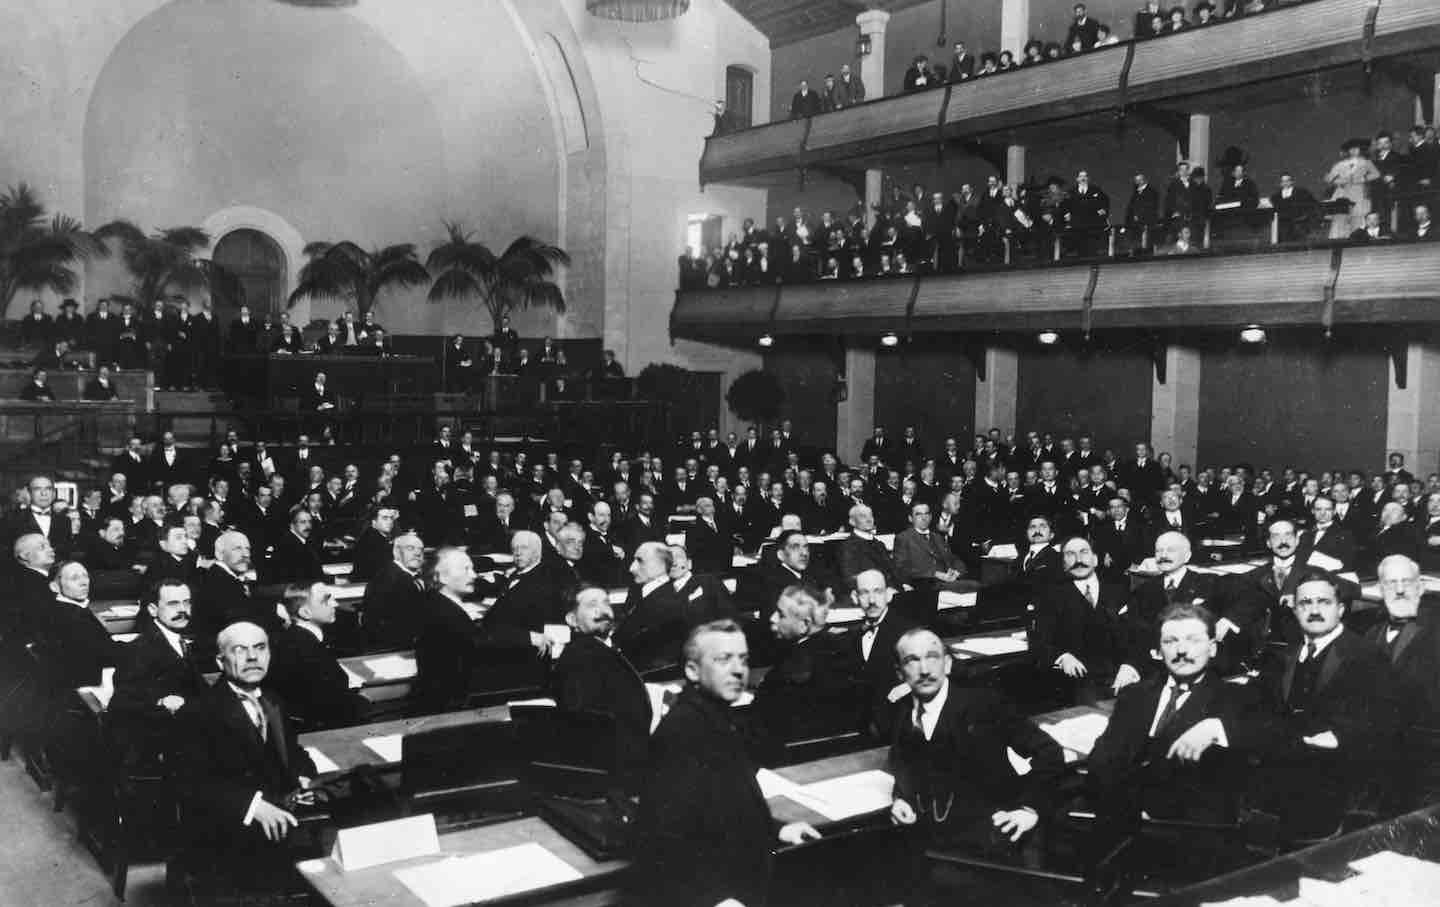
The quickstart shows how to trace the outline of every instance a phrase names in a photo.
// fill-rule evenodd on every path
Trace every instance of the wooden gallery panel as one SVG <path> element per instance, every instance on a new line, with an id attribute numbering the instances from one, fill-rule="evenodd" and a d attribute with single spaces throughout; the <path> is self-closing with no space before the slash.
<path id="1" fill-rule="evenodd" d="M 971 361 L 954 348 L 926 347 L 920 341 L 904 350 L 882 350 L 877 354 L 875 392 L 875 424 L 884 426 L 892 437 L 899 438 L 906 426 L 913 425 L 932 456 L 939 452 L 944 438 L 953 434 L 958 438 L 962 450 L 969 450 L 974 421 L 975 373 Z M 845 459 L 858 457 L 858 451 L 845 451 Z"/>
<path id="2" fill-rule="evenodd" d="M 1206 350 L 1202 359 L 1198 444 L 1200 464 L 1218 466 L 1240 462 L 1277 468 L 1289 464 L 1315 471 L 1354 467 L 1370 471 L 1383 467 L 1389 372 L 1384 352 L 1334 349 L 1325 352 L 1271 343 L 1259 349 Z"/>
<path id="3" fill-rule="evenodd" d="M 836 437 L 836 414 L 832 396 L 836 371 L 833 340 L 796 337 L 779 337 L 774 349 L 764 354 L 764 369 L 777 377 L 787 397 L 780 411 L 783 417 L 793 420 L 794 432 L 803 445 L 833 449 Z"/>
<path id="4" fill-rule="evenodd" d="M 1152 365 L 1147 353 L 1142 350 L 1097 351 L 1086 355 L 1067 349 L 1043 348 L 1021 351 L 1019 358 L 1019 384 L 1016 417 L 1017 443 L 1027 431 L 1052 432 L 1057 438 L 1090 433 L 1097 451 L 1113 447 L 1123 458 L 1137 440 L 1148 440 L 1151 424 Z"/>

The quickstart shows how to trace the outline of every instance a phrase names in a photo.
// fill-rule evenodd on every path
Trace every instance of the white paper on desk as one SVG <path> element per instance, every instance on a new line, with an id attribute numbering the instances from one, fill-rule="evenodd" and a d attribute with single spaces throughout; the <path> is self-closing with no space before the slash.
<path id="1" fill-rule="evenodd" d="M 895 539 L 895 533 L 888 533 L 886 534 L 876 534 L 876 539 L 880 541 L 887 551 L 893 551 Z"/>
<path id="2" fill-rule="evenodd" d="M 1383 597 L 1378 583 L 1363 585 L 1361 589 L 1361 598 L 1374 601 L 1380 601 Z"/>
<path id="3" fill-rule="evenodd" d="M 833 625 L 859 622 L 865 618 L 863 609 L 856 607 L 833 607 L 828 610 L 827 623 Z"/>
<path id="4" fill-rule="evenodd" d="M 322 774 L 339 772 L 341 769 L 337 764 L 316 747 L 307 747 L 305 748 L 316 768 L 318 772 Z"/>
<path id="5" fill-rule="evenodd" d="M 1336 574 L 1337 578 L 1359 585 L 1359 577 L 1357 572 L 1353 571 L 1344 571 Z"/>
<path id="6" fill-rule="evenodd" d="M 1156 559 L 1152 556 L 1145 558 L 1137 565 L 1131 567 L 1129 572 L 1140 574 L 1148 574 L 1152 575 L 1160 572 Z"/>
<path id="7" fill-rule="evenodd" d="M 988 558 L 994 560 L 1016 560 L 1019 558 L 1018 549 L 1015 544 L 1003 544 L 992 546 L 986 556 Z"/>
<path id="8" fill-rule="evenodd" d="M 117 604 L 109 607 L 101 616 L 115 618 L 133 618 L 138 616 L 140 609 L 139 604 Z"/>
<path id="9" fill-rule="evenodd" d="M 362 662 L 371 672 L 377 680 L 401 680 L 413 678 L 417 671 L 415 659 L 411 656 L 396 654 L 367 658 Z"/>
<path id="10" fill-rule="evenodd" d="M 1089 755 L 1098 739 L 1108 726 L 1108 716 L 1102 713 L 1094 712 L 1068 718 L 1048 724 L 1041 724 L 1040 728 L 1053 738 L 1066 750 L 1067 762 L 1072 753 L 1082 757 Z"/>
<path id="11" fill-rule="evenodd" d="M 1246 895 L 1220 902 L 1203 902 L 1200 907 L 1269 907 L 1282 903 L 1271 895 Z"/>
<path id="12" fill-rule="evenodd" d="M 1242 545 L 1243 541 L 1220 538 L 1202 539 L 1200 543 L 1202 547 L 1238 547 Z"/>
<path id="13" fill-rule="evenodd" d="M 1334 573 L 1340 571 L 1344 566 L 1343 562 L 1338 559 L 1317 551 L 1312 551 L 1305 564 Z"/>
<path id="14" fill-rule="evenodd" d="M 102 684 L 102 685 L 82 687 L 78 688 L 80 692 L 87 692 L 94 696 L 101 706 L 102 710 L 107 708 L 114 694 L 114 689 L 113 684 L 109 685 Z"/>
<path id="15" fill-rule="evenodd" d="M 670 516 L 669 519 L 671 522 L 692 523 L 696 521 L 697 517 L 693 514 L 676 514 Z"/>
<path id="16" fill-rule="evenodd" d="M 425 814 L 338 830 L 332 856 L 346 873 L 391 862 L 439 854 L 440 848 L 433 814 Z"/>
<path id="17" fill-rule="evenodd" d="M 542 628 L 542 635 L 550 642 L 552 646 L 561 646 L 568 645 L 571 641 L 571 629 L 568 625 L 562 624 L 545 624 Z"/>
<path id="18" fill-rule="evenodd" d="M 725 578 L 722 582 L 729 593 L 734 594 L 738 586 L 738 581 L 734 578 Z"/>
<path id="19" fill-rule="evenodd" d="M 450 858 L 394 871 L 394 877 L 429 907 L 454 907 L 522 893 L 582 879 L 582 874 L 539 844 L 533 842 L 490 852 Z"/>
<path id="20" fill-rule="evenodd" d="M 670 703 L 681 692 L 681 685 L 677 683 L 662 684 L 647 682 L 645 686 L 651 705 L 652 717 L 650 732 L 654 733 L 663 717 L 668 711 Z"/>
<path id="21" fill-rule="evenodd" d="M 353 565 L 349 563 L 334 563 L 322 565 L 322 572 L 328 576 L 345 576 L 353 573 Z"/>
<path id="22" fill-rule="evenodd" d="M 364 597 L 366 589 L 365 584 L 349 584 L 342 586 L 330 586 L 333 597 L 338 601 L 360 599 Z"/>
<path id="23" fill-rule="evenodd" d="M 797 801 L 821 814 L 831 821 L 837 821 L 889 808 L 893 800 L 894 778 L 888 773 L 878 769 L 855 773 L 799 787 L 801 799 Z"/>
<path id="24" fill-rule="evenodd" d="M 756 779 L 764 798 L 768 799 L 779 796 L 789 797 L 798 790 L 798 785 L 784 778 L 772 770 L 761 768 L 756 772 Z"/>
<path id="25" fill-rule="evenodd" d="M 978 592 L 961 593 L 952 591 L 942 591 L 938 593 L 937 610 L 945 610 L 957 608 L 970 608 L 976 606 L 978 599 Z"/>
<path id="26" fill-rule="evenodd" d="M 754 565 L 759 561 L 755 558 L 747 555 L 737 554 L 732 557 L 732 568 L 738 569 Z"/>
<path id="27" fill-rule="evenodd" d="M 362 739 L 363 744 L 387 763 L 400 763 L 402 759 L 402 734 L 392 734 L 366 738 Z"/>
<path id="28" fill-rule="evenodd" d="M 506 553 L 498 553 L 483 555 L 493 563 L 501 565 L 509 565 L 514 563 L 514 559 L 513 555 Z"/>
<path id="29" fill-rule="evenodd" d="M 1028 651 L 1028 643 L 1026 639 L 1009 636 L 1002 637 L 976 637 L 961 639 L 954 645 L 972 653 L 988 656 L 996 656 L 1022 653 Z"/>
<path id="30" fill-rule="evenodd" d="M 1248 572 L 1253 569 L 1253 565 L 1247 562 L 1239 562 L 1241 563 L 1220 564 L 1208 568 L 1209 572 L 1217 574 L 1227 575 L 1240 574 Z"/>
<path id="31" fill-rule="evenodd" d="M 665 537 L 665 541 L 667 545 L 680 546 L 685 544 L 685 535 L 682 533 L 668 533 Z"/>
<path id="32" fill-rule="evenodd" d="M 556 701 L 552 698 L 541 697 L 532 699 L 512 701 L 507 703 L 507 707 L 521 706 L 522 707 L 542 707 L 553 708 L 557 707 Z"/>
<path id="33" fill-rule="evenodd" d="M 365 682 L 363 678 L 342 662 L 340 665 L 346 676 L 347 680 L 347 684 L 350 689 L 359 689 L 363 687 Z"/>

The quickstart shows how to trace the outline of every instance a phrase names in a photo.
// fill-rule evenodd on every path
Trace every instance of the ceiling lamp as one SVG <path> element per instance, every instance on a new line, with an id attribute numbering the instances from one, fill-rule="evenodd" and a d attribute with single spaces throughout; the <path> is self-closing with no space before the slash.
<path id="1" fill-rule="evenodd" d="M 886 347 L 894 347 L 898 345 L 899 339 L 897 335 L 893 332 L 888 332 L 880 337 L 881 344 Z"/>
<path id="2" fill-rule="evenodd" d="M 1260 325 L 1252 324 L 1243 328 L 1240 333 L 1240 338 L 1242 342 L 1249 344 L 1256 344 L 1265 342 L 1267 337 L 1265 330 Z"/>
<path id="3" fill-rule="evenodd" d="M 763 348 L 769 348 L 773 346 L 774 342 L 773 336 L 767 333 L 760 336 L 757 341 L 758 345 Z"/>
<path id="4" fill-rule="evenodd" d="M 1037 333 L 1037 339 L 1040 344 L 1045 345 L 1053 345 L 1057 343 L 1059 339 L 1059 334 L 1052 330 L 1045 330 Z"/>
<path id="5" fill-rule="evenodd" d="M 587 11 L 597 17 L 632 22 L 650 22 L 676 18 L 688 11 L 690 4 L 689 0 L 586 0 Z"/>

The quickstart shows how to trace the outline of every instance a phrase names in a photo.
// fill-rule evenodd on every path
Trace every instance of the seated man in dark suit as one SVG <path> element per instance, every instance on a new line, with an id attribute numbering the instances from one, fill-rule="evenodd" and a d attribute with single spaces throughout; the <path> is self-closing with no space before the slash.
<path id="1" fill-rule="evenodd" d="M 657 907 L 715 907 L 729 900 L 749 906 L 766 902 L 776 840 L 790 845 L 820 837 L 812 826 L 794 822 L 777 830 L 755 777 L 758 767 L 747 748 L 746 736 L 728 711 L 746 690 L 749 656 L 744 632 L 734 621 L 718 621 L 695 628 L 685 640 L 682 655 L 686 685 L 650 741 L 650 760 L 639 802 L 633 895 L 639 904 Z"/>
<path id="2" fill-rule="evenodd" d="M 1200 532 L 1194 506 L 1176 489 L 1167 489 L 1160 494 L 1160 509 L 1153 513 L 1152 520 L 1148 527 L 1150 536 L 1146 544 L 1146 551 L 1153 550 L 1154 542 L 1164 532 L 1179 532 L 1187 537 L 1194 546 L 1200 540 Z"/>
<path id="3" fill-rule="evenodd" d="M 626 792 L 637 792 L 646 759 L 652 715 L 651 703 L 644 683 L 632 665 L 610 639 L 616 621 L 605 589 L 584 585 L 576 595 L 565 619 L 571 633 L 570 640 L 555 663 L 550 682 L 558 708 L 571 711 L 600 713 L 614 717 L 616 725 L 616 766 L 621 785 Z"/>
<path id="4" fill-rule="evenodd" d="M 195 582 L 198 578 L 197 558 L 195 552 L 191 550 L 188 534 L 183 524 L 172 515 L 167 520 L 167 524 L 159 539 L 159 545 L 145 572 L 146 581 L 152 582 L 164 579 L 175 579 L 187 583 Z"/>
<path id="5" fill-rule="evenodd" d="M 282 600 L 291 624 L 276 638 L 270 675 L 271 685 L 287 704 L 287 715 L 307 730 L 347 726 L 360 722 L 365 702 L 352 688 L 347 674 L 326 646 L 325 629 L 335 623 L 337 610 L 333 592 L 323 581 L 306 584 L 289 584 L 284 591 Z"/>
<path id="6" fill-rule="evenodd" d="M 277 539 L 272 553 L 266 565 L 266 582 L 270 584 L 316 582 L 324 576 L 319 550 L 311 540 L 314 522 L 312 514 L 303 508 L 291 512 L 288 530 Z"/>
<path id="7" fill-rule="evenodd" d="M 891 819 L 902 826 L 919 826 L 933 845 L 963 845 L 997 857 L 1027 850 L 1035 837 L 1025 838 L 1049 812 L 1064 762 L 1059 744 L 990 689 L 960 687 L 949 676 L 953 660 L 938 636 L 926 628 L 908 630 L 896 643 L 896 657 L 909 692 L 896 705 L 890 760 L 895 780 Z M 1017 775 L 1006 753 L 1009 749 L 1031 762 L 1029 773 Z"/>
<path id="8" fill-rule="evenodd" d="M 494 679 L 512 679 L 514 685 L 540 683 L 543 665 L 540 660 L 550 651 L 544 627 L 563 624 L 566 604 L 552 574 L 541 565 L 543 543 L 537 534 L 527 531 L 515 532 L 510 543 L 514 566 L 497 601 L 486 614 L 481 629 L 481 643 L 485 650 L 486 669 L 494 674 Z"/>
<path id="9" fill-rule="evenodd" d="M 1418 556 L 1421 545 L 1416 526 L 1407 513 L 1404 505 L 1393 500 L 1384 504 L 1380 509 L 1378 530 L 1367 541 L 1366 556 L 1361 567 L 1367 569 L 1372 565 L 1377 565 L 1387 557 L 1399 554 L 1415 560 Z"/>
<path id="10" fill-rule="evenodd" d="M 12 566 L 10 593 L 0 606 L 0 633 L 21 640 L 31 639 L 41 625 L 41 617 L 47 611 L 55 593 L 50 585 L 51 572 L 56 562 L 55 550 L 45 536 L 37 532 L 21 534 L 14 542 L 12 548 L 15 562 Z"/>
<path id="11" fill-rule="evenodd" d="M 868 569 L 855 576 L 853 598 L 864 614 L 864 621 L 847 635 L 850 656 L 858 664 L 867 729 L 882 739 L 889 739 L 891 712 L 888 697 L 898 682 L 894 645 L 902 634 L 915 626 L 911 620 L 890 607 L 894 592 L 880 570 Z"/>
<path id="12" fill-rule="evenodd" d="M 651 492 L 642 490 L 635 496 L 635 513 L 622 529 L 622 533 L 625 539 L 624 546 L 631 554 L 641 545 L 647 542 L 662 542 L 666 534 L 664 522 L 656 513 L 655 497 Z"/>
<path id="13" fill-rule="evenodd" d="M 26 487 L 29 497 L 29 506 L 9 514 L 4 521 L 3 533 L 8 545 L 25 534 L 38 533 L 45 537 L 53 551 L 60 557 L 69 557 L 75 538 L 69 519 L 55 509 L 56 492 L 53 480 L 48 475 L 35 475 L 29 481 Z"/>
<path id="14" fill-rule="evenodd" d="M 55 402 L 56 398 L 54 391 L 48 383 L 48 370 L 42 367 L 38 367 L 33 370 L 31 381 L 26 384 L 19 393 L 19 399 L 28 402 Z"/>
<path id="15" fill-rule="evenodd" d="M 1034 628 L 1029 638 L 1036 669 L 1045 673 L 1065 704 L 1092 705 L 1113 687 L 1116 671 L 1131 656 L 1129 623 L 1125 614 L 1131 603 L 1126 585 L 1102 583 L 1096 572 L 1097 558 L 1088 540 L 1078 536 L 1067 539 L 1062 548 L 1063 567 L 1069 581 L 1049 585 L 1038 593 Z"/>
<path id="16" fill-rule="evenodd" d="M 1131 511 L 1128 500 L 1113 495 L 1107 503 L 1107 519 L 1092 525 L 1091 536 L 1096 551 L 1101 557 L 1101 574 L 1111 581 L 1121 581 L 1130 567 L 1142 561 L 1148 553 L 1146 542 L 1148 535 L 1140 518 Z"/>
<path id="17" fill-rule="evenodd" d="M 846 586 L 853 586 L 859 574 L 868 570 L 880 571 L 887 585 L 898 587 L 895 564 L 890 552 L 875 535 L 875 518 L 872 509 L 863 503 L 852 505 L 848 513 L 850 536 L 840 542 L 838 558 L 840 583 Z"/>
<path id="18" fill-rule="evenodd" d="M 670 550 L 661 542 L 646 542 L 636 550 L 629 570 L 634 581 L 629 589 L 615 636 L 616 641 L 643 670 L 664 663 L 673 663 L 679 643 L 683 641 L 689 629 L 680 597 L 670 579 L 672 560 Z"/>
<path id="19" fill-rule="evenodd" d="M 79 561 L 67 561 L 58 565 L 51 587 L 54 591 L 48 607 L 42 613 L 36 637 L 45 646 L 45 657 L 61 682 L 68 687 L 94 686 L 102 684 L 104 673 L 113 671 L 119 660 L 120 652 L 104 626 L 89 608 L 89 573 Z"/>
<path id="20" fill-rule="evenodd" d="M 114 400 L 118 398 L 118 393 L 112 379 L 109 365 L 100 365 L 96 377 L 87 382 L 83 391 L 82 399 L 86 401 L 101 402 Z"/>
<path id="21" fill-rule="evenodd" d="M 683 546 L 673 545 L 667 547 L 671 557 L 671 565 L 668 574 L 680 604 L 680 608 L 688 629 L 712 621 L 734 617 L 734 609 L 730 594 L 721 578 L 715 575 L 694 573 L 687 551 Z"/>
<path id="22" fill-rule="evenodd" d="M 376 505 L 371 515 L 369 524 L 356 539 L 350 576 L 351 582 L 365 582 L 371 580 L 391 559 L 395 524 L 399 515 L 399 508 L 392 504 Z"/>
<path id="23" fill-rule="evenodd" d="M 828 607 L 823 590 L 799 585 L 789 587 L 780 594 L 770 620 L 771 631 L 779 643 L 776 660 L 756 693 L 755 708 L 773 743 L 780 744 L 790 740 L 800 740 L 853 732 L 862 729 L 864 702 L 860 662 L 853 658 L 844 637 L 828 634 L 826 623 Z"/>
<path id="24" fill-rule="evenodd" d="M 1312 555 L 1317 553 L 1338 561 L 1340 565 L 1336 570 L 1350 570 L 1356 563 L 1358 549 L 1353 534 L 1336 519 L 1336 502 L 1326 494 L 1316 497 L 1311 506 L 1312 526 L 1301 534 L 1296 560 L 1302 564 L 1307 563 Z"/>
<path id="25" fill-rule="evenodd" d="M 1382 759 L 1384 784 L 1380 804 L 1383 816 L 1405 813 L 1440 800 L 1440 618 L 1440 612 L 1421 605 L 1423 589 L 1419 565 L 1409 557 L 1393 556 L 1381 562 L 1377 571 L 1387 618 L 1368 631 L 1365 639 L 1381 653 L 1390 666 L 1391 689 L 1387 698 L 1399 705 L 1394 740 L 1377 743 L 1376 752 Z"/>
<path id="26" fill-rule="evenodd" d="M 1155 545 L 1155 561 L 1161 575 L 1145 579 L 1134 591 L 1129 616 L 1127 656 L 1117 669 L 1114 688 L 1117 693 L 1124 687 L 1156 672 L 1150 653 L 1153 648 L 1154 632 L 1161 614 L 1171 605 L 1181 604 L 1202 605 L 1213 613 L 1220 609 L 1219 586 L 1214 575 L 1199 573 L 1189 567 L 1192 554 L 1189 540 L 1180 533 L 1166 532 L 1157 539 Z"/>
<path id="27" fill-rule="evenodd" d="M 201 575 L 195 596 L 192 617 L 197 643 L 203 651 L 212 630 L 216 635 L 226 625 L 242 620 L 254 623 L 269 632 L 278 632 L 282 625 L 274 603 L 253 597 L 247 577 L 252 566 L 249 541 L 244 534 L 228 530 L 217 539 L 215 549 L 215 563 Z"/>
<path id="28" fill-rule="evenodd" d="M 1257 682 L 1267 711 L 1259 732 L 1264 750 L 1261 770 L 1254 787 L 1256 807 L 1280 817 L 1280 838 L 1287 843 L 1334 833 L 1353 795 L 1374 775 L 1376 745 L 1394 733 L 1395 707 L 1389 662 L 1379 649 L 1343 626 L 1346 586 L 1324 571 L 1303 567 L 1292 600 L 1301 639 L 1279 661 L 1266 666 Z"/>
<path id="29" fill-rule="evenodd" d="M 685 548 L 699 573 L 720 574 L 730 570 L 734 551 L 729 534 L 717 519 L 714 498 L 707 492 L 696 497 L 695 506 L 698 517 L 685 534 Z"/>
<path id="30" fill-rule="evenodd" d="M 416 648 L 417 678 L 412 696 L 416 713 L 426 714 L 462 708 L 473 686 L 475 670 L 482 662 L 482 631 L 477 622 L 479 609 L 465 600 L 474 592 L 476 576 L 473 563 L 463 548 L 445 548 L 438 552 L 433 571 L 434 591 L 423 598 L 415 621 L 417 632 Z"/>
<path id="31" fill-rule="evenodd" d="M 424 557 L 424 546 L 420 536 L 413 532 L 403 532 L 391 544 L 391 558 L 368 583 L 360 606 L 361 620 L 371 645 L 380 648 L 403 648 L 413 645 L 418 629 L 416 622 L 420 612 L 420 604 L 426 593 L 425 581 L 421 573 Z"/>
<path id="32" fill-rule="evenodd" d="M 217 649 L 221 679 L 185 703 L 178 716 L 185 729 L 176 737 L 180 744 L 177 764 L 187 869 L 221 880 L 226 887 L 248 890 L 275 886 L 278 880 L 290 877 L 292 859 L 282 844 L 298 826 L 297 807 L 313 803 L 313 794 L 306 790 L 317 772 L 311 759 L 287 725 L 283 704 L 264 686 L 270 666 L 269 638 L 261 627 L 244 621 L 226 625 L 211 645 Z"/>
<path id="33" fill-rule="evenodd" d="M 915 500 L 909 508 L 910 527 L 897 534 L 894 545 L 894 556 L 899 580 L 914 586 L 918 589 L 967 592 L 978 588 L 978 583 L 966 578 L 967 568 L 942 536 L 931 530 L 931 506 L 925 500 Z"/>
<path id="34" fill-rule="evenodd" d="M 1284 519 L 1271 521 L 1266 531 L 1266 545 L 1272 555 L 1266 562 L 1233 579 L 1228 606 L 1218 609 L 1223 615 L 1217 621 L 1217 637 L 1221 644 L 1222 670 L 1233 670 L 1235 659 L 1252 656 L 1271 641 L 1293 644 L 1299 640 L 1300 628 L 1296 625 L 1292 608 L 1296 586 L 1305 564 L 1297 556 L 1300 540 L 1294 522 Z"/>
<path id="35" fill-rule="evenodd" d="M 131 754 L 145 752 L 155 740 L 156 752 L 168 749 L 166 742 L 174 728 L 170 718 L 206 687 L 203 676 L 189 656 L 193 643 L 190 636 L 192 602 L 190 585 L 177 579 L 165 579 L 152 584 L 143 597 L 150 621 L 140 620 L 137 638 L 123 647 L 114 680 L 114 693 L 107 712 L 117 724 Z"/>
<path id="36" fill-rule="evenodd" d="M 586 581 L 607 588 L 624 585 L 625 552 L 612 533 L 611 508 L 607 502 L 596 499 L 589 504 L 588 524 L 585 528 L 583 551 L 579 565 L 580 572 Z"/>
<path id="37" fill-rule="evenodd" d="M 1164 672 L 1122 689 L 1104 733 L 1098 738 L 1087 763 L 1092 790 L 1096 797 L 1097 833 L 1093 839 L 1092 862 L 1096 863 L 1110 855 L 1121 841 L 1139 830 L 1143 813 L 1154 818 L 1220 824 L 1234 821 L 1247 775 L 1246 748 L 1254 695 L 1246 686 L 1226 683 L 1213 668 L 1217 647 L 1213 616 L 1205 607 L 1180 601 L 1165 608 L 1151 632 L 1163 656 Z"/>
<path id="38" fill-rule="evenodd" d="M 95 532 L 88 541 L 84 557 L 87 567 L 95 571 L 116 574 L 129 572 L 135 561 L 133 553 L 126 542 L 123 517 L 115 515 L 105 515 L 95 525 Z"/>

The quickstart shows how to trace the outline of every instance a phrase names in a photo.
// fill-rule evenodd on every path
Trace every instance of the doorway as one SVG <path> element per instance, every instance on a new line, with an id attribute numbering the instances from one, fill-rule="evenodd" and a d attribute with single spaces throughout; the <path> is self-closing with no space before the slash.
<path id="1" fill-rule="evenodd" d="M 215 245 L 212 260 L 235 275 L 243 287 L 245 300 L 257 322 L 268 313 L 277 315 L 286 308 L 286 266 L 284 254 L 279 244 L 265 233 L 252 229 L 238 229 L 225 234 Z M 216 315 L 220 325 L 228 325 L 238 314 L 238 307 L 216 299 L 215 304 Z"/>

